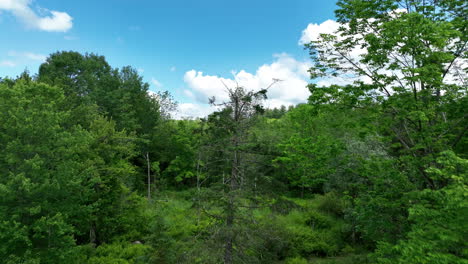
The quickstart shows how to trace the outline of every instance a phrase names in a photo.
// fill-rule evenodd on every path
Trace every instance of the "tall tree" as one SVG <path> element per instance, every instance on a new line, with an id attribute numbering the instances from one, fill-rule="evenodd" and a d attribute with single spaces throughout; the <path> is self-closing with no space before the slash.
<path id="1" fill-rule="evenodd" d="M 413 203 L 409 211 L 409 218 L 413 223 L 406 237 L 394 245 L 387 243 L 382 243 L 375 254 L 373 254 L 376 263 L 385 264 L 395 263 L 400 264 L 407 263 L 414 264 L 447 263 L 462 264 L 467 263 L 468 256 L 467 247 L 468 225 L 466 218 L 468 211 L 468 202 L 467 198 L 468 186 L 468 160 L 457 157 L 453 152 L 449 151 L 440 154 L 437 159 L 437 167 L 429 168 L 428 173 L 435 178 L 446 178 L 451 179 L 451 184 L 439 190 L 432 190 L 428 189 L 411 195 Z"/>
<path id="2" fill-rule="evenodd" d="M 448 183 L 431 178 L 425 170 L 435 164 L 436 154 L 450 148 L 462 150 L 466 148 L 467 117 L 463 110 L 467 108 L 467 74 L 466 67 L 467 59 L 468 23 L 466 19 L 467 1 L 449 0 L 412 0 L 408 1 L 394 0 L 375 1 L 355 0 L 339 0 L 336 13 L 340 27 L 332 34 L 324 34 L 307 45 L 315 63 L 311 70 L 312 78 L 342 75 L 354 80 L 353 84 L 345 86 L 332 85 L 324 87 L 314 84 L 309 85 L 312 103 L 341 103 L 361 107 L 378 102 L 383 113 L 380 126 L 387 130 L 382 132 L 394 138 L 394 151 L 405 156 L 408 168 L 416 170 L 412 181 L 418 184 L 420 188 L 429 187 L 435 190 L 444 186 Z"/>
<path id="3" fill-rule="evenodd" d="M 116 121 L 117 128 L 120 130 L 124 129 L 130 132 L 136 132 L 138 136 L 150 134 L 156 125 L 160 117 L 158 98 L 148 94 L 149 85 L 143 82 L 142 78 L 134 68 L 124 66 L 121 70 L 112 68 L 107 62 L 104 57 L 93 54 L 87 54 L 83 55 L 77 52 L 58 52 L 50 55 L 46 62 L 39 67 L 38 81 L 63 88 L 69 101 L 68 108 L 75 108 L 84 107 L 90 104 L 97 104 L 101 114 L 111 118 Z"/>
<path id="4" fill-rule="evenodd" d="M 148 174 L 147 161 L 155 162 L 159 161 L 153 157 L 159 156 L 155 149 L 160 139 L 158 127 L 163 119 L 167 119 L 176 105 L 169 93 L 153 93 L 149 91 L 149 84 L 145 83 L 142 78 L 136 70 L 128 66 L 121 69 L 114 69 L 107 62 L 104 57 L 93 54 L 81 54 L 77 52 L 57 52 L 49 56 L 46 61 L 39 67 L 38 81 L 63 88 L 68 103 L 63 105 L 64 109 L 69 109 L 74 116 L 73 119 L 84 127 L 88 129 L 94 118 L 86 118 L 91 108 L 97 108 L 99 114 L 113 120 L 117 130 L 135 134 L 138 142 L 137 146 L 140 153 L 132 162 L 140 167 L 142 173 Z M 147 178 L 137 177 L 132 185 L 143 191 Z"/>
<path id="5" fill-rule="evenodd" d="M 224 237 L 224 254 L 223 259 L 224 263 L 229 264 L 234 262 L 236 258 L 236 253 L 242 252 L 242 246 L 238 240 L 238 231 L 240 217 L 239 210 L 242 207 L 248 207 L 252 205 L 245 203 L 245 199 L 249 199 L 247 193 L 256 187 L 255 183 L 251 176 L 247 168 L 252 157 L 248 150 L 250 129 L 253 125 L 254 117 L 259 113 L 264 112 L 261 103 L 265 99 L 268 88 L 277 81 L 275 81 L 268 87 L 259 91 L 251 91 L 247 90 L 243 87 L 237 86 L 233 88 L 226 87 L 229 100 L 221 103 L 217 103 L 214 97 L 209 100 L 211 104 L 223 108 L 222 111 L 213 114 L 210 118 L 215 130 L 218 130 L 221 140 L 226 143 L 227 164 L 229 169 L 229 175 L 223 176 L 224 194 L 224 220 L 225 228 L 223 229 Z"/>
<path id="6" fill-rule="evenodd" d="M 125 184 L 136 169 L 128 161 L 133 157 L 135 139 L 123 132 L 115 131 L 115 124 L 94 113 L 87 114 L 94 118 L 87 130 L 76 123 L 70 110 L 63 109 L 66 100 L 63 91 L 59 88 L 29 80 L 20 79 L 12 86 L 0 83 L 0 111 L 5 114 L 0 115 L 0 146 L 3 150 L 0 154 L 0 221 L 1 239 L 0 255 L 6 263 L 64 263 L 72 263 L 79 249 L 76 245 L 97 244 L 108 242 L 133 228 L 127 223 L 131 220 L 128 197 L 130 196 Z"/>

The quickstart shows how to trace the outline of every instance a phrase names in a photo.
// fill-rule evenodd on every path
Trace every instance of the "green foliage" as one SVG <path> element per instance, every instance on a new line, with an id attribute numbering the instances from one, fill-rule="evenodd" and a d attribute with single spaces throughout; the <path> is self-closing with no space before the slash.
<path id="1" fill-rule="evenodd" d="M 378 243 L 376 258 L 380 263 L 465 263 L 466 253 L 460 248 L 466 248 L 466 232 L 461 231 L 467 228 L 460 220 L 466 213 L 462 192 L 466 176 L 460 173 L 459 166 L 445 158 L 452 149 L 460 156 L 466 155 L 466 115 L 462 109 L 466 109 L 466 69 L 458 69 L 457 65 L 467 59 L 466 46 L 467 41 L 466 2 L 454 0 L 434 1 L 401 1 L 397 0 L 369 1 L 339 0 L 336 12 L 337 18 L 341 24 L 337 31 L 330 34 L 323 34 L 316 40 L 306 45 L 315 64 L 310 70 L 313 79 L 338 76 L 350 79 L 347 85 L 334 84 L 322 87 L 315 83 L 308 85 L 311 92 L 309 102 L 319 109 L 342 108 L 348 113 L 361 111 L 369 120 L 368 125 L 358 121 L 359 130 L 351 129 L 348 136 L 338 136 L 343 148 L 335 161 L 339 168 L 329 175 L 326 188 L 343 194 L 348 203 L 345 213 L 352 243 L 362 238 L 371 249 Z M 366 126 L 371 128 L 364 136 L 355 133 Z M 450 176 L 461 174 L 455 180 Z M 457 174 L 447 168 L 458 170 Z"/>
<path id="2" fill-rule="evenodd" d="M 250 91 L 242 87 L 227 88 L 229 101 L 218 103 L 213 97 L 209 103 L 223 108 L 202 120 L 169 120 L 175 104 L 169 93 L 148 94 L 148 86 L 132 67 L 112 68 L 102 56 L 72 52 L 54 52 L 40 68 L 36 78 L 25 71 L 15 79 L 0 79 L 0 255 L 3 263 L 87 263 L 94 264 L 117 263 L 329 263 L 351 264 L 356 263 L 468 263 L 467 224 L 467 124 L 466 70 L 458 66 L 467 60 L 467 40 L 466 1 L 452 0 L 403 1 L 397 0 L 368 1 L 358 0 L 339 0 L 336 15 L 341 27 L 334 33 L 320 35 L 319 39 L 307 45 L 314 63 L 310 71 L 312 78 L 342 77 L 351 79 L 347 84 L 321 87 L 315 82 L 309 85 L 309 103 L 294 107 L 266 110 L 260 105 L 269 90 Z M 140 195 L 148 189 L 153 193 L 147 200 Z"/>
<path id="3" fill-rule="evenodd" d="M 325 217 L 312 213 L 302 213 L 297 211 L 293 211 L 288 216 L 279 218 L 280 223 L 284 225 L 290 235 L 292 250 L 296 254 L 306 256 L 332 256 L 338 254 L 341 248 L 341 236 L 339 227 L 330 228 L 330 222 Z"/>
<path id="4" fill-rule="evenodd" d="M 0 84 L 0 112 L 9 114 L 0 116 L 0 145 L 3 150 L 0 154 L 0 205 L 0 218 L 2 233 L 2 243 L 0 251 L 2 259 L 6 262 L 27 261 L 34 259 L 56 264 L 65 261 L 72 255 L 75 242 L 73 235 L 75 231 L 74 221 L 84 221 L 91 213 L 85 203 L 80 201 L 90 195 L 89 189 L 81 189 L 87 185 L 86 176 L 90 163 L 85 157 L 80 159 L 80 155 L 88 155 L 92 138 L 90 134 L 78 128 L 67 131 L 61 127 L 68 117 L 68 113 L 59 110 L 64 97 L 60 89 L 31 82 L 19 81 L 11 88 Z"/>
<path id="5" fill-rule="evenodd" d="M 468 194 L 468 161 L 457 157 L 453 152 L 445 152 L 438 159 L 440 167 L 432 168 L 428 171 L 435 177 L 451 178 L 451 184 L 440 190 L 424 190 L 414 194 L 412 198 L 413 205 L 409 208 L 409 219 L 413 224 L 407 236 L 395 245 L 384 243 L 380 244 L 374 256 L 378 263 L 428 263 L 468 263 L 467 241 L 466 241 L 468 226 L 466 219 L 468 212 L 467 198 Z"/>
<path id="6" fill-rule="evenodd" d="M 323 114 L 317 113 L 317 109 L 309 105 L 302 105 L 287 113 L 285 117 L 285 128 L 290 134 L 278 145 L 278 149 L 282 154 L 272 161 L 283 170 L 283 173 L 287 174 L 290 186 L 301 188 L 302 196 L 305 188 L 316 192 L 323 192 L 324 185 L 327 181 L 328 175 L 332 173 L 331 160 L 339 151 L 339 145 L 337 141 L 318 127 L 317 124 L 324 118 Z M 305 120 L 307 125 L 303 125 Z"/>
<path id="7" fill-rule="evenodd" d="M 272 263 L 292 257 L 329 256 L 338 255 L 346 244 L 342 239 L 342 221 L 326 214 L 321 213 L 315 208 L 322 198 L 320 196 L 313 200 L 288 199 L 297 207 L 288 213 L 279 215 L 267 208 L 254 209 L 251 213 L 257 224 L 253 224 L 249 221 L 243 221 L 244 226 L 236 229 L 237 235 L 246 238 L 242 246 L 246 255 L 241 258 L 249 263 Z M 211 208 L 209 212 L 200 211 L 190 198 L 194 195 L 194 190 L 188 190 L 161 194 L 161 200 L 154 204 L 151 208 L 153 223 L 149 236 L 145 239 L 154 249 L 150 257 L 155 263 L 218 263 L 221 259 L 223 253 L 214 244 L 220 241 L 218 224 L 221 219 L 214 219 L 210 215 L 218 214 L 223 207 Z M 237 212 L 245 217 L 248 211 Z"/>
<path id="8" fill-rule="evenodd" d="M 311 263 L 318 264 L 361 264 L 370 263 L 365 255 L 351 255 L 347 256 L 337 257 L 324 258 L 320 258 L 322 259 L 315 258 L 311 260 Z"/>
<path id="9" fill-rule="evenodd" d="M 204 263 L 199 260 L 207 251 L 202 242 L 206 237 L 207 228 L 212 224 L 212 220 L 204 215 L 193 207 L 193 201 L 189 198 L 193 197 L 193 191 L 188 191 L 173 193 L 166 192 L 160 195 L 161 199 L 155 202 L 149 209 L 151 213 L 151 219 L 155 220 L 151 222 L 150 231 L 145 238 L 152 247 L 156 249 L 154 253 L 150 256 L 152 261 L 156 263 Z"/>
<path id="10" fill-rule="evenodd" d="M 360 195 L 354 200 L 355 206 L 354 210 L 349 216 L 355 219 L 357 225 L 356 229 L 361 232 L 363 238 L 369 241 L 395 241 L 405 234 L 408 227 L 407 212 L 410 202 L 406 194 L 413 190 L 411 184 L 406 177 L 397 170 L 395 162 L 391 160 L 383 160 L 376 159 L 363 163 L 361 172 L 359 173 L 368 177 L 369 184 L 366 186 L 368 189 L 361 191 Z"/>
<path id="11" fill-rule="evenodd" d="M 310 71 L 313 78 L 342 75 L 350 77 L 352 84 L 343 86 L 335 85 L 320 87 L 316 84 L 310 84 L 311 93 L 310 102 L 314 104 L 335 104 L 353 107 L 368 108 L 378 103 L 381 108 L 380 126 L 382 133 L 393 143 L 393 151 L 402 157 L 411 174 L 410 180 L 421 188 L 439 189 L 445 186 L 446 182 L 434 180 L 427 176 L 426 170 L 435 162 L 434 158 L 438 153 L 463 143 L 462 139 L 466 129 L 458 124 L 466 122 L 466 116 L 458 110 L 466 107 L 466 71 L 457 69 L 456 65 L 467 58 L 465 47 L 467 40 L 465 17 L 460 10 L 466 9 L 466 4 L 456 0 L 436 1 L 367 1 L 339 0 L 336 12 L 338 20 L 342 25 L 334 34 L 322 34 L 319 39 L 307 45 L 315 64 Z M 364 50 L 358 52 L 358 47 Z"/>
<path id="12" fill-rule="evenodd" d="M 288 256 L 334 256 L 340 253 L 344 245 L 343 235 L 342 231 L 343 227 L 343 223 L 339 220 L 329 215 L 321 213 L 317 208 L 317 204 L 319 204 L 324 197 L 318 196 L 312 200 L 301 200 L 297 199 L 293 200 L 300 208 L 292 210 L 287 214 L 275 216 L 274 222 L 277 229 L 285 228 L 286 233 L 283 239 L 289 241 L 288 250 Z"/>
<path id="13" fill-rule="evenodd" d="M 139 264 L 148 263 L 146 256 L 150 250 L 150 247 L 145 245 L 140 244 L 118 243 L 114 243 L 112 244 L 104 244 L 96 248 L 96 249 L 92 257 L 88 260 L 87 264 Z"/>
<path id="14" fill-rule="evenodd" d="M 200 124 L 195 121 L 184 121 L 175 121 L 174 126 L 173 133 L 170 138 L 172 155 L 176 155 L 169 163 L 168 167 L 163 171 L 163 176 L 169 183 L 176 184 L 193 180 L 196 176 L 197 162 L 199 165 L 197 149 L 200 143 L 200 135 L 198 132 L 200 128 Z"/>
<path id="15" fill-rule="evenodd" d="M 327 159 L 333 154 L 333 148 L 327 138 L 319 137 L 313 139 L 311 138 L 304 138 L 301 136 L 291 136 L 287 143 L 279 146 L 283 151 L 282 156 L 275 159 L 274 162 L 281 164 L 285 167 L 286 172 L 289 176 L 291 186 L 310 189 L 318 191 L 322 191 L 324 182 L 326 181 L 326 176 L 331 170 L 323 165 L 327 163 Z"/>
<path id="16" fill-rule="evenodd" d="M 31 259 L 52 263 L 63 263 L 72 260 L 77 249 L 76 244 L 102 242 L 109 241 L 118 234 L 130 231 L 123 220 L 130 211 L 136 217 L 134 206 L 128 206 L 127 191 L 123 184 L 128 176 L 134 173 L 134 168 L 128 161 L 134 153 L 133 138 L 122 132 L 115 131 L 115 124 L 100 117 L 92 121 L 87 131 L 79 125 L 70 126 L 72 114 L 62 108 L 65 98 L 61 89 L 30 81 L 19 80 L 13 87 L 0 85 L 0 111 L 9 114 L 0 116 L 0 145 L 4 151 L 0 155 L 0 173 L 2 177 L 0 181 L 0 218 L 3 240 L 0 252 L 3 259 L 8 262 L 25 261 Z"/>
<path id="17" fill-rule="evenodd" d="M 317 208 L 321 211 L 332 215 L 336 217 L 340 217 L 343 216 L 348 205 L 344 199 L 340 197 L 337 193 L 333 192 L 329 192 L 322 196 L 315 199 L 319 199 L 319 203 Z"/>
<path id="18" fill-rule="evenodd" d="M 49 56 L 46 62 L 39 67 L 38 81 L 59 87 L 63 90 L 67 99 L 67 104 L 63 104 L 62 108 L 70 110 L 72 125 L 78 124 L 87 129 L 97 116 L 89 116 L 90 109 L 94 110 L 96 115 L 98 114 L 112 120 L 117 131 L 125 131 L 129 134 L 135 136 L 136 150 L 140 153 L 149 153 L 151 158 L 159 156 L 151 151 L 156 141 L 162 140 L 158 137 L 156 127 L 167 117 L 174 107 L 174 102 L 168 93 L 162 93 L 155 95 L 148 95 L 149 85 L 143 81 L 136 70 L 130 67 L 124 67 L 120 69 L 113 69 L 107 62 L 104 57 L 93 54 L 87 54 L 83 55 L 77 52 L 57 52 Z M 139 190 L 145 189 L 143 185 L 146 181 L 138 176 L 128 183 Z M 146 163 L 142 159 L 138 159 L 143 155 L 139 155 L 133 158 L 132 163 L 138 165 Z"/>
<path id="19" fill-rule="evenodd" d="M 286 264 L 308 264 L 309 262 L 305 259 L 301 257 L 296 257 L 292 258 L 288 258 L 285 263 Z"/>

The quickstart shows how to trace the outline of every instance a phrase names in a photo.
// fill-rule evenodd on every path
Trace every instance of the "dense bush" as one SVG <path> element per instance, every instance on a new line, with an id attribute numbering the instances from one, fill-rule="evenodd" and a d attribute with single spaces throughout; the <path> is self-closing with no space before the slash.
<path id="1" fill-rule="evenodd" d="M 120 243 L 114 243 L 112 244 L 104 244 L 98 247 L 95 251 L 92 257 L 89 259 L 88 264 L 141 264 L 148 263 L 148 258 L 147 256 L 151 249 L 149 246 L 140 244 Z"/>

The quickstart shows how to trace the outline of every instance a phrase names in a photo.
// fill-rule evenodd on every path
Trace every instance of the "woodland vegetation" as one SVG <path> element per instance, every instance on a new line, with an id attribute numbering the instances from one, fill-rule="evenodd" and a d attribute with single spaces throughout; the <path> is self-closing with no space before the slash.
<path id="1" fill-rule="evenodd" d="M 171 263 L 320 263 L 439 264 L 468 263 L 468 217 L 467 62 L 467 2 L 460 0 L 339 0 L 336 15 L 342 26 L 334 35 L 325 34 L 306 46 L 313 62 L 308 103 L 277 109 L 264 109 L 261 102 L 268 97 L 268 88 L 254 92 L 247 87 L 228 87 L 229 101 L 209 100 L 220 109 L 202 120 L 173 120 L 170 114 L 177 105 L 169 93 L 148 94 L 149 87 L 133 67 L 112 68 L 103 56 L 66 51 L 51 54 L 34 77 L 25 72 L 16 78 L 0 78 L 0 260 L 5 264 L 74 263 L 104 264 Z M 354 81 L 344 84 L 318 85 L 317 80 L 340 75 Z"/>

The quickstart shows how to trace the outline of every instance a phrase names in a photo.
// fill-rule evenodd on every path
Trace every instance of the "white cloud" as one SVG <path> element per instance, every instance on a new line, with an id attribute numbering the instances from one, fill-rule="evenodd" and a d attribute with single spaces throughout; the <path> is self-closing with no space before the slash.
<path id="1" fill-rule="evenodd" d="M 35 60 L 38 61 L 43 62 L 45 61 L 47 57 L 45 55 L 32 53 L 28 52 L 27 52 L 23 54 L 25 57 L 31 60 Z"/>
<path id="2" fill-rule="evenodd" d="M 27 60 L 32 61 L 45 62 L 45 61 L 47 57 L 46 55 L 30 52 L 25 52 L 9 51 L 8 54 L 8 56 L 18 58 L 16 59 Z"/>
<path id="3" fill-rule="evenodd" d="M 185 103 L 180 103 L 178 106 L 178 110 L 171 114 L 172 117 L 176 119 L 185 119 L 202 118 L 207 116 L 211 113 L 219 109 L 216 108 L 218 107 L 214 107 L 207 104 Z"/>
<path id="4" fill-rule="evenodd" d="M 74 36 L 66 35 L 68 36 L 64 36 L 64 39 L 70 41 L 71 41 L 79 39 L 78 37 Z"/>
<path id="5" fill-rule="evenodd" d="M 298 43 L 299 45 L 303 45 L 307 44 L 311 42 L 320 40 L 321 34 L 329 34 L 337 36 L 338 40 L 343 39 L 335 34 L 341 26 L 348 26 L 346 25 L 342 25 L 336 21 L 329 19 L 319 24 L 313 23 L 309 24 L 303 31 Z M 357 80 L 362 80 L 366 82 L 370 82 L 369 78 L 360 77 L 356 78 L 356 76 L 350 75 L 342 74 L 336 77 L 326 77 L 318 79 L 316 83 L 319 86 L 328 86 L 333 84 L 340 85 L 344 85 L 351 84 Z M 348 55 L 351 60 L 355 62 L 359 61 L 361 56 L 367 51 L 358 45 L 354 45 L 356 46 L 351 50 L 350 50 Z M 342 66 L 351 66 L 346 63 Z"/>
<path id="6" fill-rule="evenodd" d="M 268 98 L 263 106 L 270 108 L 293 105 L 307 101 L 310 94 L 307 87 L 309 77 L 308 70 L 311 66 L 310 62 L 299 61 L 287 54 L 283 53 L 274 55 L 274 61 L 270 64 L 265 64 L 259 67 L 255 73 L 250 73 L 243 70 L 236 72 L 232 72 L 233 77 L 227 78 L 214 75 L 208 75 L 196 70 L 192 70 L 185 73 L 184 80 L 188 88 L 183 91 L 184 95 L 196 101 L 196 103 L 179 104 L 179 114 L 174 115 L 179 118 L 191 117 L 204 117 L 217 109 L 208 105 L 208 98 L 215 96 L 218 102 L 228 100 L 225 86 L 232 88 L 238 85 L 250 90 L 257 91 L 261 89 L 266 88 L 273 83 L 273 78 L 282 80 L 270 87 L 267 94 Z"/>
<path id="7" fill-rule="evenodd" d="M 151 82 L 155 87 L 160 88 L 163 86 L 159 81 L 154 78 L 152 78 Z"/>
<path id="8" fill-rule="evenodd" d="M 158 98 L 158 94 L 150 90 L 148 90 L 147 93 L 150 97 Z"/>
<path id="9" fill-rule="evenodd" d="M 2 60 L 4 61 L 0 61 L 0 67 L 15 67 L 16 65 L 17 64 L 12 61 L 6 60 Z"/>
<path id="10" fill-rule="evenodd" d="M 347 57 L 352 63 L 348 61 L 340 61 L 340 66 L 344 68 L 355 68 L 354 65 L 358 65 L 362 69 L 367 69 L 372 75 L 374 71 L 380 74 L 397 77 L 403 83 L 405 83 L 405 73 L 400 70 L 390 70 L 387 68 L 390 64 L 389 62 L 386 67 L 368 69 L 364 63 L 361 63 L 362 56 L 367 53 L 367 49 L 362 47 L 364 43 L 362 35 L 356 35 L 354 40 L 355 46 L 346 51 Z M 335 36 L 339 42 L 343 37 L 336 33 L 340 27 L 348 27 L 348 24 L 341 24 L 333 20 L 327 20 L 319 24 L 311 23 L 303 30 L 301 38 L 299 40 L 299 45 L 304 45 L 320 39 L 321 34 L 331 34 Z M 342 85 L 352 84 L 356 81 L 362 81 L 366 83 L 372 83 L 371 78 L 366 76 L 359 76 L 351 72 L 347 73 L 342 73 L 335 77 L 325 77 L 317 80 L 318 86 L 328 86 L 333 84 Z M 457 59 L 453 64 L 445 79 L 445 83 L 450 83 L 466 85 L 467 79 L 466 74 L 463 70 L 468 64 L 468 60 L 464 59 Z M 409 56 L 400 54 L 396 49 L 390 56 L 390 61 L 410 61 Z M 397 9 L 389 12 L 390 17 L 396 17 L 408 12 L 406 9 Z M 341 58 L 342 54 L 325 55 L 329 57 L 332 56 L 337 58 Z M 376 19 L 369 19 L 369 22 L 374 22 Z M 394 85 L 399 85 L 400 82 L 395 82 Z M 392 89 L 388 89 L 391 93 Z"/>
<path id="11" fill-rule="evenodd" d="M 449 72 L 448 73 L 444 78 L 444 82 L 448 84 L 453 84 L 460 85 L 465 87 L 468 86 L 468 77 L 467 73 L 468 65 L 468 59 L 463 58 L 459 58 L 453 62 Z"/>
<path id="12" fill-rule="evenodd" d="M 48 17 L 40 18 L 38 22 L 38 28 L 45 31 L 52 31 L 65 32 L 72 28 L 72 17 L 66 13 L 65 12 L 51 11 L 52 16 Z"/>
<path id="13" fill-rule="evenodd" d="M 176 67 L 174 66 L 173 65 L 170 69 L 171 72 L 175 72 L 176 71 Z"/>
<path id="14" fill-rule="evenodd" d="M 5 67 L 14 67 L 18 65 L 23 65 L 25 66 L 30 64 L 39 62 L 40 63 L 45 62 L 46 58 L 46 56 L 41 54 L 30 52 L 25 52 L 9 51 L 7 54 L 10 59 L 0 61 L 0 66 Z"/>
<path id="15" fill-rule="evenodd" d="M 320 24 L 318 24 L 312 23 L 308 25 L 306 29 L 303 30 L 302 35 L 299 41 L 299 45 L 302 45 L 310 43 L 311 41 L 315 41 L 319 39 L 321 33 L 322 34 L 332 34 L 336 32 L 340 26 L 341 25 L 337 22 L 329 19 L 324 22 Z"/>
<path id="16" fill-rule="evenodd" d="M 278 79 L 282 80 L 271 87 L 268 91 L 268 98 L 265 105 L 269 107 L 279 107 L 282 105 L 292 105 L 306 101 L 309 95 L 309 91 L 306 87 L 308 83 L 308 70 L 311 66 L 309 62 L 300 62 L 288 55 L 283 53 L 274 55 L 275 60 L 272 64 L 267 64 L 260 66 L 254 74 L 242 70 L 238 72 L 233 72 L 233 78 L 225 78 L 213 75 L 206 75 L 202 72 L 192 70 L 185 73 L 184 80 L 189 88 L 184 90 L 184 94 L 196 100 L 200 103 L 207 103 L 207 98 L 214 96 L 220 101 L 228 100 L 224 84 L 229 87 L 242 86 L 248 89 L 257 91 L 263 88 L 267 88 L 273 81 L 273 79 Z"/>
<path id="17" fill-rule="evenodd" d="M 65 32 L 71 29 L 73 25 L 72 21 L 73 19 L 70 15 L 64 12 L 54 11 L 55 10 L 50 11 L 46 9 L 40 8 L 50 15 L 48 16 L 40 16 L 30 7 L 32 0 L 0 0 L 0 10 L 5 10 L 10 12 L 16 17 L 24 23 L 28 27 L 40 30 L 54 32 Z"/>
<path id="18" fill-rule="evenodd" d="M 26 5 L 30 2 L 29 1 L 23 0 L 1 0 L 0 3 L 0 8 L 3 9 L 18 9 L 25 5 Z"/>

